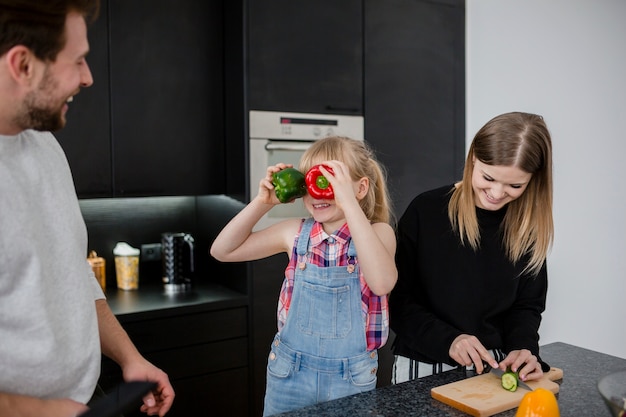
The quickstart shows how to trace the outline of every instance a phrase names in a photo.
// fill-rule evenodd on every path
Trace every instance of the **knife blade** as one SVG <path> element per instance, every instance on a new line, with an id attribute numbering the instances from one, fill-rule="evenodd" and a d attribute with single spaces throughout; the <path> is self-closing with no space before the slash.
<path id="1" fill-rule="evenodd" d="M 506 372 L 498 368 L 491 368 L 490 372 L 497 376 L 500 378 Z M 528 385 L 518 378 L 518 384 L 517 382 L 518 387 L 520 387 L 526 389 L 533 392 L 533 388 L 532 388 Z"/>

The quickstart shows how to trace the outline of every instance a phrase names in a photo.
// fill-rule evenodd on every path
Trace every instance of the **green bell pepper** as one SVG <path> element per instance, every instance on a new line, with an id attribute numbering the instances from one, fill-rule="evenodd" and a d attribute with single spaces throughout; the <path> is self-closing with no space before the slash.
<path id="1" fill-rule="evenodd" d="M 272 183 L 275 188 L 275 193 L 278 199 L 282 203 L 286 203 L 304 196 L 307 192 L 307 188 L 305 182 L 305 176 L 301 172 L 294 168 L 286 168 L 272 174 Z"/>

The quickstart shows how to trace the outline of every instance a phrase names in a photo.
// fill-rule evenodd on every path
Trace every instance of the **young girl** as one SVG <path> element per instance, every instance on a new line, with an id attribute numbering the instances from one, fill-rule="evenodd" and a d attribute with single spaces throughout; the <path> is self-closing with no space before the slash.
<path id="1" fill-rule="evenodd" d="M 395 284 L 397 276 L 394 258 L 396 243 L 394 231 L 390 224 L 390 206 L 382 169 L 365 143 L 344 137 L 330 137 L 318 141 L 302 155 L 299 170 L 305 174 L 312 166 L 322 163 L 333 170 L 320 169 L 334 190 L 334 199 L 315 199 L 308 194 L 303 197 L 303 202 L 311 217 L 307 219 L 289 219 L 255 232 L 252 227 L 278 202 L 272 183 L 272 174 L 288 167 L 284 164 L 268 167 L 266 176 L 260 182 L 258 195 L 225 226 L 212 245 L 210 254 L 219 260 L 231 262 L 256 260 L 282 252 L 288 253 L 289 260 L 278 304 L 278 331 L 272 344 L 268 360 L 264 417 L 349 395 L 375 389 L 378 362 L 377 349 L 386 344 L 389 328 L 387 296 Z"/>

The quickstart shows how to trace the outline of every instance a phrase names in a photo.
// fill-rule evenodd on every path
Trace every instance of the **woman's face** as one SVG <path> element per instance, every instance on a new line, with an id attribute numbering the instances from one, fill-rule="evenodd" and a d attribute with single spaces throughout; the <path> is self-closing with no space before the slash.
<path id="1" fill-rule="evenodd" d="M 520 197 L 526 189 L 532 175 L 514 166 L 504 166 L 488 165 L 475 158 L 473 162 L 472 186 L 474 193 L 475 203 L 477 207 L 487 210 L 495 211 L 500 209 L 510 202 Z"/>

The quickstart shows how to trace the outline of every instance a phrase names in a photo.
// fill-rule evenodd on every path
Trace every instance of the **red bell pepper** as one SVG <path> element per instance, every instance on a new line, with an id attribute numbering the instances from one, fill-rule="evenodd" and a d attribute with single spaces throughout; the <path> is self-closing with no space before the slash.
<path id="1" fill-rule="evenodd" d="M 321 173 L 320 167 L 322 166 L 333 175 L 334 173 L 332 168 L 322 164 L 313 166 L 306 174 L 305 179 L 307 190 L 312 197 L 316 199 L 334 199 L 334 192 L 332 186 L 326 177 Z"/>

